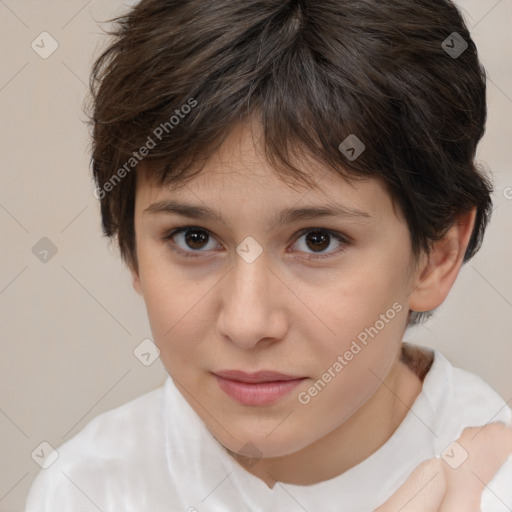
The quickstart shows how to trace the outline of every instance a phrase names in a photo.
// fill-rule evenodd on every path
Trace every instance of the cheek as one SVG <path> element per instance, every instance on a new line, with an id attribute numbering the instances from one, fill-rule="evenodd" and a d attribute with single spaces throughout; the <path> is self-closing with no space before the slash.
<path id="1" fill-rule="evenodd" d="M 148 318 L 155 343 L 160 348 L 162 361 L 169 370 L 173 366 L 173 374 L 177 371 L 175 367 L 182 363 L 192 360 L 200 361 L 199 356 L 209 338 L 207 330 L 211 329 L 212 323 L 211 312 L 208 305 L 211 291 L 218 279 L 213 276 L 194 279 L 176 266 L 155 257 L 153 261 L 147 260 L 141 263 L 141 278 Z"/>
<path id="2" fill-rule="evenodd" d="M 321 298 L 318 290 L 312 290 L 311 297 L 316 296 L 317 301 L 311 300 L 314 309 L 319 312 L 319 317 L 323 322 L 323 327 L 319 321 L 317 326 L 325 331 L 325 325 L 329 327 L 330 335 L 330 341 L 339 340 L 342 345 L 334 347 L 338 350 L 361 334 L 360 339 L 364 342 L 364 333 L 373 327 L 380 331 L 392 331 L 397 332 L 397 326 L 402 324 L 400 312 L 404 309 L 405 289 L 400 284 L 399 279 L 389 271 L 379 270 L 383 266 L 370 265 L 352 270 L 331 280 L 336 284 L 327 289 L 321 290 Z"/>
<path id="3" fill-rule="evenodd" d="M 163 281 L 154 283 L 155 287 L 150 288 L 145 296 L 148 318 L 154 342 L 160 350 L 160 357 L 163 364 L 170 374 L 182 381 L 182 371 L 189 368 L 192 361 L 198 364 L 200 360 L 197 355 L 198 345 L 197 341 L 204 337 L 198 332 L 197 324 L 193 322 L 197 314 L 197 300 L 189 300 L 186 294 L 176 292 L 174 286 L 171 288 L 164 286 Z"/>
<path id="4" fill-rule="evenodd" d="M 321 428 L 328 432 L 352 416 L 377 390 L 381 385 L 396 359 L 406 321 L 406 310 L 397 302 L 390 304 L 385 300 L 376 300 L 372 304 L 365 303 L 361 311 L 351 310 L 337 316 L 337 335 L 331 344 L 316 338 L 317 343 L 312 354 L 314 358 L 316 374 L 308 386 L 297 399 L 309 411 L 315 410 L 315 417 L 326 419 Z"/>
<path id="5" fill-rule="evenodd" d="M 407 309 L 404 304 L 404 292 L 397 277 L 389 271 L 382 271 L 383 265 L 369 265 L 348 273 L 344 280 L 340 278 L 335 282 L 342 283 L 323 291 L 322 299 L 313 305 L 312 309 L 319 312 L 320 321 L 316 321 L 311 325 L 308 335 L 314 341 L 314 352 L 319 376 L 329 371 L 337 375 L 333 387 L 348 389 L 355 385 L 356 391 L 350 391 L 347 399 L 358 397 L 378 383 L 377 376 L 384 376 L 395 358 L 406 325 Z M 324 380 L 328 380 L 330 375 L 325 375 Z M 328 333 L 323 336 L 318 333 Z"/>

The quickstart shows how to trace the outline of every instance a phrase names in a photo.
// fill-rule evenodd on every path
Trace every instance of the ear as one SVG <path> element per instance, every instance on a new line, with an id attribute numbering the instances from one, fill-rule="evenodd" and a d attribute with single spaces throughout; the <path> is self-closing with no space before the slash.
<path id="1" fill-rule="evenodd" d="M 472 234 L 476 215 L 476 207 L 470 211 L 460 214 L 455 222 L 442 239 L 434 243 L 428 255 L 423 254 L 413 279 L 412 286 L 412 291 L 409 296 L 409 308 L 414 311 L 422 312 L 433 310 L 443 303 L 453 285 L 462 265 L 465 252 Z"/>
<path id="2" fill-rule="evenodd" d="M 132 276 L 132 284 L 134 289 L 138 294 L 142 296 L 143 294 L 139 275 L 138 270 L 132 266 L 130 266 L 130 272 Z"/>

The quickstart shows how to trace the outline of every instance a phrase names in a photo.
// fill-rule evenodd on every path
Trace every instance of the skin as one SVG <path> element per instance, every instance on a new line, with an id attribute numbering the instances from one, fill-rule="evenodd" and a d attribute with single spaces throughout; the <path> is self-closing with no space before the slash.
<path id="1" fill-rule="evenodd" d="M 438 512 L 472 512 L 480 510 L 481 497 L 484 490 L 499 469 L 505 462 L 508 456 L 512 455 L 512 430 L 501 423 L 494 423 L 479 427 L 470 427 L 465 429 L 456 441 L 467 453 L 467 457 L 461 465 L 452 467 L 442 458 L 431 458 L 420 464 L 407 480 L 385 504 L 378 508 L 375 512 Z M 501 498 L 492 491 L 500 501 Z"/>
<path id="2" fill-rule="evenodd" d="M 221 148 L 209 159 L 199 175 L 180 187 L 159 187 L 142 166 L 137 171 L 135 226 L 138 268 L 132 268 L 134 289 L 144 297 L 155 344 L 159 347 L 161 360 L 183 395 L 215 438 L 241 462 L 241 448 L 249 442 L 258 455 L 257 462 L 243 467 L 273 487 L 276 481 L 306 485 L 333 478 L 362 461 L 386 442 L 404 418 L 421 389 L 421 380 L 398 359 L 409 310 L 424 311 L 436 308 L 444 301 L 459 271 L 474 221 L 475 210 L 463 215 L 429 254 L 414 258 L 406 223 L 381 182 L 373 179 L 353 185 L 314 162 L 303 160 L 303 166 L 318 181 L 315 189 L 281 181 L 263 155 L 260 125 L 254 123 L 237 125 Z M 266 369 L 308 378 L 279 402 L 263 406 L 240 405 L 223 392 L 211 372 L 233 368 L 249 372 Z M 298 394 L 305 391 L 347 350 L 359 333 L 377 322 L 397 302 L 403 308 L 308 404 L 299 403 Z M 286 225 L 274 222 L 276 213 L 287 208 L 333 203 L 364 212 L 367 216 L 305 219 Z M 210 219 L 193 219 L 174 214 L 147 212 L 148 206 L 169 198 L 215 209 L 227 224 Z M 206 231 L 206 239 L 194 246 L 187 245 L 184 232 L 173 236 L 174 247 L 197 258 L 174 253 L 172 241 L 163 239 L 171 230 L 184 226 L 194 226 Z M 263 252 L 249 264 L 235 250 L 249 236 L 256 240 Z M 340 243 L 331 235 L 319 249 L 308 235 L 321 227 L 349 236 L 348 243 Z M 328 255 L 324 259 L 307 260 L 313 254 Z"/>

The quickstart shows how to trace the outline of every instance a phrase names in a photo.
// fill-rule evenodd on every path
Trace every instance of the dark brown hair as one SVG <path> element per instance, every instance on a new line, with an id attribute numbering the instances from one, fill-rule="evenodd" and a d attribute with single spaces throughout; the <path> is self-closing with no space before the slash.
<path id="1" fill-rule="evenodd" d="M 92 167 L 97 188 L 95 194 L 100 200 L 104 234 L 117 239 L 124 262 L 137 269 L 134 228 L 135 170 L 141 159 L 161 184 L 181 183 L 197 174 L 189 170 L 217 150 L 236 123 L 255 115 L 263 125 L 266 156 L 280 177 L 299 180 L 314 188 L 314 182 L 292 162 L 301 151 L 347 179 L 381 178 L 406 219 L 414 252 L 428 251 L 433 241 L 440 239 L 459 214 L 477 206 L 476 224 L 463 261 L 470 259 L 480 247 L 491 209 L 491 184 L 474 163 L 476 147 L 484 132 L 486 117 L 486 80 L 476 49 L 461 14 L 450 0 L 143 0 L 126 14 L 116 19 L 111 41 L 92 67 L 91 81 Z M 364 143 L 366 149 L 353 161 L 341 152 L 338 145 L 351 133 Z M 454 46 L 453 32 L 459 49 L 468 46 L 459 56 L 450 55 L 441 44 L 447 39 Z M 426 314 L 412 313 L 410 323 L 417 323 Z"/>

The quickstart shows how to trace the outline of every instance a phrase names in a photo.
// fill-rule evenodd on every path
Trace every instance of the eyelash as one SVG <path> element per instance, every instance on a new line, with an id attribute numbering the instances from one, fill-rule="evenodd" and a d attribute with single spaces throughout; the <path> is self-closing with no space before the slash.
<path id="1" fill-rule="evenodd" d="M 328 253 L 315 254 L 313 253 L 305 253 L 309 255 L 304 259 L 311 260 L 317 260 L 327 258 L 343 252 L 346 250 L 346 246 L 350 243 L 348 237 L 338 232 L 323 228 L 305 228 L 298 232 L 294 243 L 303 235 L 309 232 L 318 232 L 329 235 L 341 243 L 340 247 Z M 188 225 L 176 228 L 167 233 L 162 237 L 162 241 L 167 242 L 173 252 L 177 253 L 186 257 L 197 258 L 203 257 L 198 253 L 206 251 L 196 251 L 195 253 L 190 251 L 184 251 L 176 246 L 176 245 L 171 239 L 176 235 L 183 232 L 196 230 L 206 232 L 211 236 L 210 230 L 197 226 L 190 226 Z"/>

